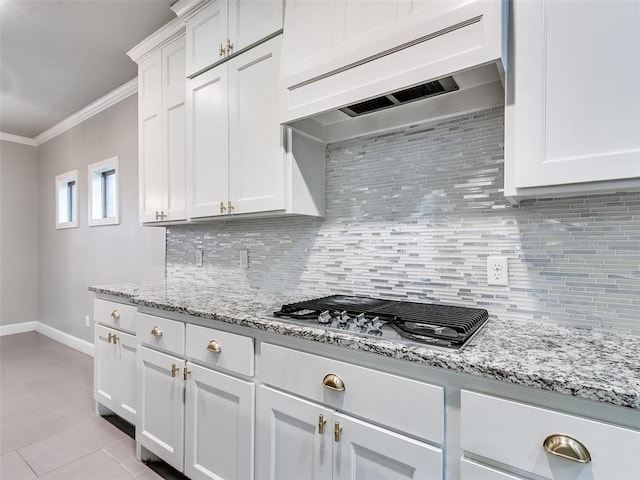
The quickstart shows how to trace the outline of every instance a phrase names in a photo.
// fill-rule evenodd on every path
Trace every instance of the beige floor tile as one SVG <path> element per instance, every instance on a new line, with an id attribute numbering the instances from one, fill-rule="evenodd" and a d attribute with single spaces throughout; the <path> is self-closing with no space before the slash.
<path id="1" fill-rule="evenodd" d="M 148 468 L 146 468 L 145 472 L 134 478 L 137 480 L 165 480 L 161 476 L 157 474 L 152 470 Z"/>
<path id="2" fill-rule="evenodd" d="M 105 451 L 125 468 L 134 475 L 140 475 L 149 469 L 142 463 L 138 461 L 135 456 L 136 447 L 134 439 L 128 437 L 106 448 Z"/>
<path id="3" fill-rule="evenodd" d="M 13 480 L 31 480 L 36 478 L 36 474 L 31 470 L 27 464 L 16 451 L 0 456 L 0 479 Z"/>
<path id="4" fill-rule="evenodd" d="M 109 446 L 127 436 L 102 418 L 92 418 L 67 431 L 18 450 L 21 455 L 38 475 L 42 475 L 78 459 Z"/>
<path id="5" fill-rule="evenodd" d="M 101 450 L 65 465 L 40 477 L 43 480 L 131 480 L 135 477 L 127 471 L 117 462 L 103 451 Z"/>

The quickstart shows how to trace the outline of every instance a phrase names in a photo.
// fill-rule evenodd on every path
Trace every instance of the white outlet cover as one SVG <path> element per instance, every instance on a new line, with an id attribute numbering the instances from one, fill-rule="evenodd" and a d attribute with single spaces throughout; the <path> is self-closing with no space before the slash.
<path id="1" fill-rule="evenodd" d="M 487 256 L 487 285 L 508 286 L 508 278 L 509 274 L 508 269 L 508 257 L 500 256 Z"/>

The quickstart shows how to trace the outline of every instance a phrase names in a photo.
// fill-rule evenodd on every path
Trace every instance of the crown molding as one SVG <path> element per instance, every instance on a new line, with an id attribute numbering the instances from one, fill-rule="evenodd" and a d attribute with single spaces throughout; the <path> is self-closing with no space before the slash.
<path id="1" fill-rule="evenodd" d="M 137 45 L 130 49 L 127 54 L 134 62 L 139 63 L 150 54 L 167 43 L 180 36 L 185 34 L 185 29 L 186 29 L 184 20 L 180 18 L 176 18 L 165 25 L 153 33 Z"/>
<path id="2" fill-rule="evenodd" d="M 128 82 L 90 104 L 86 107 L 68 117 L 64 120 L 38 135 L 33 139 L 36 147 L 48 141 L 99 113 L 116 104 L 134 94 L 138 91 L 137 77 Z"/>
<path id="3" fill-rule="evenodd" d="M 0 140 L 32 146 L 37 146 L 35 139 L 27 137 L 6 133 L 0 131 Z"/>
<path id="4" fill-rule="evenodd" d="M 183 18 L 185 21 L 190 18 L 199 11 L 207 5 L 205 4 L 212 3 L 205 0 L 179 0 L 170 7 L 178 17 Z"/>

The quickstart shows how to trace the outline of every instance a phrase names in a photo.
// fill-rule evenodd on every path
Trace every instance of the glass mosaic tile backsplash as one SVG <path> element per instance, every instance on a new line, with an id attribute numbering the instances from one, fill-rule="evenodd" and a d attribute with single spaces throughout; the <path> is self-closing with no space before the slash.
<path id="1" fill-rule="evenodd" d="M 167 227 L 167 277 L 216 284 L 232 283 L 270 291 L 298 291 L 303 296 L 322 296 L 336 293 L 365 295 L 486 308 L 494 317 L 628 331 L 640 336 L 640 194 L 605 195 L 531 201 L 513 207 L 502 197 L 504 108 L 498 107 L 438 121 L 418 124 L 397 130 L 327 145 L 326 186 L 327 216 L 323 219 L 301 217 L 221 221 L 207 225 Z M 509 287 L 486 286 L 486 259 L 490 254 L 509 257 Z M 240 269 L 240 250 L 248 250 L 250 268 Z M 204 267 L 195 267 L 196 248 L 204 251 Z"/>

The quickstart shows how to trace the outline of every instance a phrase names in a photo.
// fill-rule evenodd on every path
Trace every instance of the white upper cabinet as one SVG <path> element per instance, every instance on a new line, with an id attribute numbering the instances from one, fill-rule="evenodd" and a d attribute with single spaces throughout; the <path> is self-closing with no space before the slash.
<path id="1" fill-rule="evenodd" d="M 408 87 L 470 68 L 498 61 L 502 55 L 502 25 L 503 1 L 450 0 L 343 0 L 309 1 L 293 0 L 288 2 L 285 12 L 281 87 L 283 107 L 281 120 L 285 123 L 297 120 L 396 90 Z"/>
<path id="2" fill-rule="evenodd" d="M 185 68 L 185 44 L 184 27 L 179 20 L 169 23 L 133 49 L 127 54 L 138 63 L 139 117 L 139 215 L 141 223 L 149 223 L 186 220 L 186 200 L 185 93 L 186 89 Z"/>
<path id="3" fill-rule="evenodd" d="M 186 75 L 191 77 L 234 54 L 242 51 L 282 29 L 283 21 L 283 0 L 216 0 L 201 2 L 190 0 L 182 0 L 172 7 L 175 12 L 186 20 L 187 52 Z"/>
<path id="4" fill-rule="evenodd" d="M 511 78 L 507 85 L 505 140 L 505 195 L 513 199 L 599 192 L 612 192 L 640 188 L 640 60 L 640 3 L 635 1 L 566 2 L 540 0 L 514 2 L 509 74 Z"/>
<path id="5" fill-rule="evenodd" d="M 288 129 L 281 127 L 278 121 L 277 81 L 280 64 L 280 36 L 263 43 L 189 80 L 187 86 L 188 217 L 192 219 L 267 212 L 294 213 L 320 216 L 324 214 L 324 145 L 306 138 L 301 138 Z"/>

